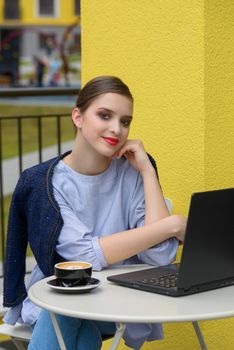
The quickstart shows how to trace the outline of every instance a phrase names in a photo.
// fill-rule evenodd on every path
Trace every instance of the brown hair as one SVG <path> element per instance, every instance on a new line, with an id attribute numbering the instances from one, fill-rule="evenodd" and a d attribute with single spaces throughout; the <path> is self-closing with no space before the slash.
<path id="1" fill-rule="evenodd" d="M 93 101 L 96 98 L 100 95 L 106 93 L 116 93 L 128 97 L 133 103 L 133 97 L 128 87 L 122 80 L 117 77 L 113 76 L 99 76 L 89 81 L 81 90 L 78 96 L 76 101 L 76 105 L 80 110 L 81 113 L 85 111 L 90 105 Z"/>

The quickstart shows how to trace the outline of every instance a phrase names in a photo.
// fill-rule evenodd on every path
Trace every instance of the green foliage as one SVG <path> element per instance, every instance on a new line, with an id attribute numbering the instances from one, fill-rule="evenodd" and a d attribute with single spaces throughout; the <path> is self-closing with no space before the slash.
<path id="1" fill-rule="evenodd" d="M 57 143 L 56 124 L 56 119 L 51 115 L 58 114 L 59 115 L 65 113 L 67 114 L 61 118 L 61 142 L 72 140 L 74 136 L 74 131 L 70 116 L 71 112 L 71 108 L 66 107 L 46 107 L 38 106 L 40 107 L 24 106 L 1 106 L 0 116 L 21 116 L 22 130 L 22 137 L 23 153 L 27 153 L 38 149 L 38 119 L 34 118 L 28 119 L 23 117 L 30 115 L 39 116 L 47 114 L 52 117 L 41 118 L 42 136 L 42 147 L 47 147 Z M 18 155 L 18 143 L 17 124 L 15 119 L 10 118 L 2 120 L 2 156 L 4 159 Z"/>

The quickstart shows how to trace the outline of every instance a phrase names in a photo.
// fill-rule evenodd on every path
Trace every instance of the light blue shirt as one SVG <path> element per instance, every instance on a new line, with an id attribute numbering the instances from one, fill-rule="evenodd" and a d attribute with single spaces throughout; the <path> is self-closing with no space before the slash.
<path id="1" fill-rule="evenodd" d="M 64 223 L 56 247 L 58 253 L 67 260 L 79 260 L 92 262 L 94 270 L 101 270 L 108 265 L 99 243 L 99 238 L 122 231 L 144 225 L 144 219 L 145 213 L 143 180 L 139 172 L 131 166 L 124 157 L 120 159 L 113 159 L 107 170 L 99 175 L 89 176 L 78 173 L 65 164 L 62 159 L 54 168 L 53 183 L 54 196 L 59 205 Z M 174 237 L 154 247 L 118 263 L 118 265 L 126 264 L 145 263 L 157 266 L 169 264 L 175 259 L 178 243 Z M 163 335 L 161 326 L 157 324 L 128 324 L 124 336 L 127 345 L 137 349 L 147 340 L 160 339 Z M 23 303 L 9 310 L 4 319 L 6 323 L 24 322 L 31 325 L 35 323 L 41 309 L 33 304 L 27 297 Z M 36 265 L 31 274 L 28 287 L 45 277 Z"/>

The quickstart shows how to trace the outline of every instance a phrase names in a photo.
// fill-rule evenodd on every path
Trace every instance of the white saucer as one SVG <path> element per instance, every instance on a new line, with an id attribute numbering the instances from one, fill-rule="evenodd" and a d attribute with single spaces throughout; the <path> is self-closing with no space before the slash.
<path id="1" fill-rule="evenodd" d="M 83 286 L 69 287 L 64 287 L 60 285 L 59 284 L 58 280 L 56 278 L 48 281 L 47 282 L 48 286 L 54 290 L 59 292 L 66 293 L 75 294 L 73 293 L 79 294 L 83 293 L 87 293 L 96 288 L 100 285 L 100 281 L 99 280 L 91 277 L 87 284 Z"/>

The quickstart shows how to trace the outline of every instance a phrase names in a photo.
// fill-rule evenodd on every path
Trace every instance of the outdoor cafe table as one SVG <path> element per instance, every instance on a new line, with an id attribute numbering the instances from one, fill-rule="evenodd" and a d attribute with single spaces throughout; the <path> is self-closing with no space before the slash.
<path id="1" fill-rule="evenodd" d="M 137 270 L 150 267 L 146 265 L 138 265 L 128 266 L 115 267 L 98 272 L 93 272 L 92 277 L 96 278 L 100 280 L 100 286 L 88 293 L 82 294 L 66 294 L 55 291 L 48 286 L 47 281 L 54 278 L 54 276 L 49 277 L 34 284 L 29 291 L 29 297 L 31 301 L 40 307 L 49 311 L 57 335 L 61 350 L 66 350 L 66 349 L 55 314 L 58 314 L 85 319 L 116 322 L 117 324 L 117 330 L 115 335 L 111 344 L 110 350 L 116 349 L 124 332 L 126 323 L 130 322 L 141 323 L 181 322 L 192 321 L 195 330 L 202 350 L 207 348 L 205 344 L 197 322 L 199 320 L 209 320 L 230 317 L 234 316 L 234 286 L 226 287 L 182 297 L 171 297 L 119 286 L 106 280 L 107 276 Z"/>

